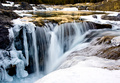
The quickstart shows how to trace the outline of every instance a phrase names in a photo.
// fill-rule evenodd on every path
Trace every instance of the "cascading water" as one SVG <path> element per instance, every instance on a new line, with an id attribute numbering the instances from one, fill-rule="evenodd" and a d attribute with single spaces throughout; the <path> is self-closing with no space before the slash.
<path id="1" fill-rule="evenodd" d="M 82 42 L 82 41 L 84 37 L 85 36 L 82 36 L 86 31 L 90 29 L 89 27 L 86 27 L 84 23 L 77 23 L 73 22 L 75 23 L 66 23 L 59 26 L 57 25 L 54 29 L 54 30 L 50 32 L 51 36 L 48 50 L 48 56 L 47 60 L 45 60 L 46 62 L 45 73 L 49 73 L 54 70 L 56 69 L 56 67 L 60 64 L 56 64 L 54 63 L 59 63 L 59 60 L 62 55 L 67 51 L 71 49 L 76 45 L 81 42 Z"/>
<path id="2" fill-rule="evenodd" d="M 27 70 L 29 74 L 32 73 L 36 73 L 37 77 L 38 76 L 41 74 L 47 74 L 51 72 L 57 68 L 60 63 L 62 58 L 61 59 L 62 55 L 63 55 L 74 47 L 78 44 L 82 42 L 84 38 L 84 36 L 83 34 L 90 29 L 93 28 L 92 24 L 89 24 L 85 22 L 82 22 L 78 23 L 75 22 L 71 23 L 67 23 L 59 25 L 50 23 L 46 23 L 44 27 L 37 27 L 32 23 L 24 24 L 20 25 L 16 25 L 13 29 L 15 35 L 15 39 L 13 44 L 15 45 L 16 51 L 19 50 L 21 50 L 20 54 L 21 53 L 22 55 L 20 56 L 24 55 L 24 56 L 23 60 Z M 24 69 L 24 67 L 23 63 L 19 63 L 22 68 Z M 19 68 L 19 67 L 20 66 L 16 67 Z M 17 72 L 19 72 L 18 70 Z M 23 75 L 22 77 L 24 77 Z"/>

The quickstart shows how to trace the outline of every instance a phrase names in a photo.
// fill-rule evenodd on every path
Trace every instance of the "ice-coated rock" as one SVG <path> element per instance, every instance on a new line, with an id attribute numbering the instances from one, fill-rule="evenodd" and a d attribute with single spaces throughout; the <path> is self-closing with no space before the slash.
<path id="1" fill-rule="evenodd" d="M 23 56 L 21 51 L 12 50 L 10 51 L 0 50 L 0 81 L 12 81 L 13 80 L 13 76 L 12 78 L 8 73 L 8 70 L 13 67 L 15 67 L 16 71 L 16 76 L 19 78 L 28 76 L 28 75 L 27 71 L 23 70 L 25 69 L 24 63 L 25 59 L 24 56 Z M 15 72 L 13 69 L 12 72 Z"/>

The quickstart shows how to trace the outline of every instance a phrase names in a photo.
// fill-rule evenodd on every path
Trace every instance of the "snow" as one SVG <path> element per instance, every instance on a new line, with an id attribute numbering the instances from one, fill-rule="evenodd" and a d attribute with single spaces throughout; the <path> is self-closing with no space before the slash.
<path id="1" fill-rule="evenodd" d="M 14 7 L 19 7 L 21 5 L 19 4 L 15 4 Z"/>
<path id="2" fill-rule="evenodd" d="M 14 5 L 14 2 L 11 2 L 11 1 L 6 1 L 6 3 L 2 3 L 3 6 L 13 6 Z M 6 3 L 7 3 L 7 4 Z"/>
<path id="3" fill-rule="evenodd" d="M 74 7 L 70 7 L 72 8 L 64 8 L 60 11 L 78 11 L 78 8 Z"/>
<path id="4" fill-rule="evenodd" d="M 60 69 L 51 73 L 47 75 L 41 79 L 35 82 L 36 83 L 119 83 L 120 81 L 120 70 L 109 70 L 101 68 L 98 67 L 102 67 L 106 65 L 112 65 L 116 63 L 116 64 L 120 64 L 120 61 L 109 60 L 96 57 L 82 57 L 84 56 L 80 57 L 79 58 L 81 58 L 81 59 L 78 64 L 73 66 L 69 68 L 64 69 Z M 75 58 L 77 59 L 77 58 L 79 57 Z"/>
<path id="5" fill-rule="evenodd" d="M 3 6 L 11 6 L 12 8 L 13 4 L 8 4 L 2 3 Z"/>
<path id="6" fill-rule="evenodd" d="M 32 17 L 34 15 L 30 14 L 19 14 L 19 16 L 24 17 Z"/>
<path id="7" fill-rule="evenodd" d="M 95 23 L 104 24 L 108 24 L 112 25 L 113 28 L 111 28 L 115 30 L 116 29 L 120 29 L 120 21 L 115 21 L 105 20 L 101 19 L 101 16 L 105 15 L 103 14 L 98 14 L 100 15 L 94 14 L 98 17 L 97 18 L 93 18 L 93 15 L 83 16 L 80 17 L 80 19 L 85 19 L 83 20 L 90 21 Z M 111 13 L 109 14 L 107 15 L 109 16 L 115 16 L 119 14 L 119 12 L 105 12 L 107 13 Z"/>

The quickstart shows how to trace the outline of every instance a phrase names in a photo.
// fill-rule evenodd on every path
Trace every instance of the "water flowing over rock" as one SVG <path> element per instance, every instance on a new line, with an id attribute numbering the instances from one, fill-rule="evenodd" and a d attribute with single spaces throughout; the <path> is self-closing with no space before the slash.
<path id="1" fill-rule="evenodd" d="M 3 63 L 3 61 L 6 61 L 11 62 L 5 66 L 4 65 L 6 64 L 1 64 L 5 67 L 4 68 L 0 67 L 1 69 L 1 73 L 5 72 L 7 72 L 1 75 L 2 81 L 12 81 L 13 79 L 12 75 L 15 75 L 16 73 L 17 78 L 25 77 L 29 74 L 34 73 L 36 73 L 37 76 L 39 76 L 41 71 L 44 75 L 45 74 L 49 73 L 56 69 L 60 62 L 58 59 L 59 58 L 66 52 L 71 49 L 79 43 L 83 41 L 84 37 L 84 35 L 83 34 L 90 29 L 92 29 L 94 28 L 92 24 L 86 22 L 82 22 L 78 23 L 74 22 L 72 23 L 67 23 L 59 25 L 50 23 L 45 23 L 45 26 L 40 27 L 36 27 L 33 23 L 23 24 L 16 25 L 12 28 L 14 29 L 10 29 L 9 34 L 9 38 L 10 40 L 13 39 L 11 42 L 11 47 L 10 45 L 9 50 L 5 50 L 5 54 L 4 51 L 4 50 L 1 52 L 4 57 L 1 58 L 1 63 Z M 9 78 L 6 78 L 3 75 L 10 76 Z M 26 72 L 27 70 L 28 72 L 28 73 Z M 7 44 L 6 46 L 8 46 Z M 4 77 L 3 79 L 2 77 Z M 14 70 L 16 71 L 13 71 Z"/>
<path id="2" fill-rule="evenodd" d="M 8 50 L 4 50 L 8 53 L 5 57 L 7 57 L 7 61 L 12 61 L 7 67 L 4 67 L 4 71 L 3 69 L 1 69 L 3 72 L 0 73 L 7 72 L 5 75 L 10 76 L 8 75 L 12 75 L 6 80 L 10 81 L 14 80 L 12 76 L 15 75 L 19 78 L 25 77 L 29 74 L 33 74 L 33 72 L 36 76 L 37 77 L 42 74 L 45 75 L 55 70 L 61 63 L 62 60 L 63 62 L 63 57 L 67 57 L 66 56 L 62 56 L 74 48 L 75 46 L 84 42 L 88 42 L 92 40 L 95 36 L 98 36 L 98 32 L 101 33 L 102 31 L 102 30 L 95 33 L 93 33 L 96 28 L 95 24 L 91 22 L 78 22 L 66 23 L 59 25 L 58 24 L 49 22 L 44 24 L 46 26 L 43 26 L 39 27 L 30 22 L 26 23 L 21 23 L 15 24 L 13 28 L 10 28 L 9 33 L 9 38 L 11 42 L 11 45 Z M 5 78 L 1 80 L 4 81 L 7 79 Z M 15 59 L 18 62 L 14 62 Z M 13 73 L 11 73 L 7 71 L 11 71 Z M 87 30 L 88 32 L 90 34 L 87 34 Z M 12 60 L 11 59 L 10 57 L 13 57 Z M 1 54 L 4 55 L 4 52 Z M 14 69 L 15 71 L 15 72 L 13 71 Z M 92 31 L 90 30 L 93 29 Z M 88 40 L 87 38 L 88 36 Z M 3 63 L 2 61 L 1 63 Z M 5 59 L 6 61 L 6 58 Z M 1 77 L 2 79 L 2 76 Z"/>

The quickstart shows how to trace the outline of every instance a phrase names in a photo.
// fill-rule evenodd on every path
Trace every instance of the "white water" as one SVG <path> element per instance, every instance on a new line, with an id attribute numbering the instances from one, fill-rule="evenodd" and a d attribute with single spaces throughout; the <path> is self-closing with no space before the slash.
<path id="1" fill-rule="evenodd" d="M 13 49 L 15 50 L 12 52 L 12 54 L 15 53 L 14 56 L 21 56 L 19 62 L 15 64 L 17 67 L 17 76 L 18 78 L 25 77 L 27 76 L 27 72 L 25 71 L 24 70 L 24 64 L 25 66 L 29 65 L 30 71 L 33 70 L 32 73 L 35 73 L 36 76 L 34 77 L 38 77 L 43 74 L 47 74 L 55 70 L 61 63 L 61 61 L 63 61 L 68 53 L 70 53 L 74 50 L 73 48 L 83 41 L 84 37 L 84 35 L 83 34 L 90 29 L 91 25 L 89 25 L 86 23 L 66 23 L 61 25 L 57 25 L 51 24 L 50 23 L 46 24 L 46 27 L 37 27 L 32 23 L 21 23 L 17 22 L 16 26 L 13 28 L 14 32 L 13 36 L 14 35 L 16 37 L 21 34 L 20 32 L 22 29 L 23 41 L 22 39 L 24 50 L 20 50 L 22 51 L 18 52 L 17 49 Z M 14 44 L 17 45 L 16 44 L 16 40 Z M 22 72 L 26 74 L 23 74 L 22 76 Z M 22 44 L 22 43 L 18 42 L 21 44 Z M 20 68 L 21 66 L 22 70 Z M 21 79 L 17 80 L 19 81 Z M 30 82 L 29 79 L 28 82 Z M 15 47 L 14 45 L 12 46 Z M 21 80 L 23 80 L 22 78 Z"/>
<path id="2" fill-rule="evenodd" d="M 61 55 L 63 54 L 62 49 L 59 44 L 58 42 L 59 42 L 57 37 L 54 32 L 51 32 L 51 39 L 49 48 L 48 53 L 48 60 L 46 62 L 46 71 L 45 69 L 46 72 L 44 73 L 49 73 L 54 70 L 54 65 L 52 64 L 57 63 L 56 62 L 60 56 Z M 55 63 L 53 63 L 53 62 L 54 62 Z"/>
<path id="3" fill-rule="evenodd" d="M 31 24 L 29 24 L 27 28 L 28 29 L 30 29 L 28 30 L 32 32 L 33 44 L 34 51 L 35 63 L 36 71 L 36 75 L 39 76 L 39 69 L 38 56 L 37 47 L 36 36 L 35 29 L 35 25 Z"/>
<path id="4" fill-rule="evenodd" d="M 45 72 L 46 74 L 51 72 L 56 69 L 59 64 L 60 66 L 60 62 L 65 58 L 60 58 L 64 56 L 64 53 L 70 50 L 77 45 L 82 42 L 84 38 L 83 34 L 88 30 L 89 30 L 89 27 L 91 27 L 86 25 L 88 24 L 81 23 L 77 23 L 73 22 L 75 23 L 69 23 L 63 24 L 59 26 L 56 26 L 53 31 L 50 32 L 51 36 L 48 50 L 48 58 L 46 59 Z"/>

